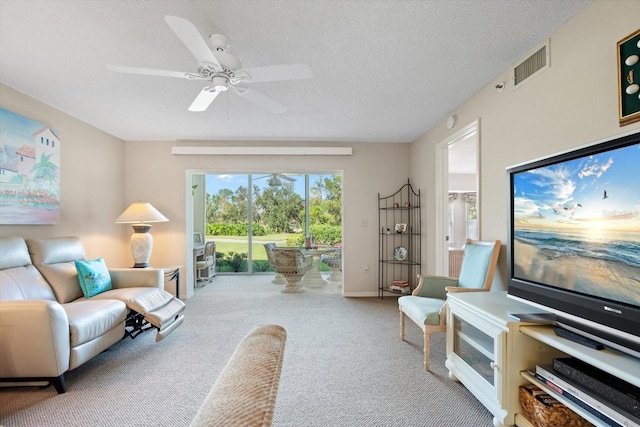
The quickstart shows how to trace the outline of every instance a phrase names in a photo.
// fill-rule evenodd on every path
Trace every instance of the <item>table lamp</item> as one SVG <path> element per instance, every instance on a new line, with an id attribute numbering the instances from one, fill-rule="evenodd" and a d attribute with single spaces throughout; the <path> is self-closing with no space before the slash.
<path id="1" fill-rule="evenodd" d="M 147 223 L 158 222 L 165 222 L 170 221 L 149 203 L 138 202 L 132 204 L 116 219 L 115 223 L 131 223 L 135 232 L 131 236 L 131 251 L 135 263 L 133 268 L 143 268 L 148 267 L 153 245 L 153 239 L 150 231 L 151 225 Z"/>

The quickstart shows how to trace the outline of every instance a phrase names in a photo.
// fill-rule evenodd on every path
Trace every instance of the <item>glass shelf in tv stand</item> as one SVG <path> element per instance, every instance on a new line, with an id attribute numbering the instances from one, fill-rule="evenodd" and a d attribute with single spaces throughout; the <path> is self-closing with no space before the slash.
<path id="1" fill-rule="evenodd" d="M 494 338 L 481 331 L 466 321 L 458 317 L 454 313 L 453 318 L 454 337 L 453 340 L 453 352 L 492 387 L 494 387 L 495 376 L 494 367 L 495 354 L 494 353 Z"/>

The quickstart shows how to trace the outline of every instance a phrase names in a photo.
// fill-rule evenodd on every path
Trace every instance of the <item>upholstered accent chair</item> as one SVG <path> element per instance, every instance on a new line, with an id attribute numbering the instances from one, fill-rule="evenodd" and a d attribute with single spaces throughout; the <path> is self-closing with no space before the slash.
<path id="1" fill-rule="evenodd" d="M 282 274 L 286 279 L 287 283 L 282 291 L 284 293 L 297 293 L 304 292 L 304 289 L 298 285 L 306 273 L 312 266 L 312 257 L 306 256 L 299 248 L 290 248 L 278 247 L 272 249 L 274 257 L 274 263 L 276 272 Z"/>
<path id="2" fill-rule="evenodd" d="M 407 316 L 423 330 L 424 336 L 424 362 L 425 370 L 429 371 L 430 335 L 434 332 L 441 332 L 446 330 L 446 300 L 448 292 L 461 292 L 490 291 L 497 263 L 501 243 L 500 240 L 487 242 L 467 239 L 459 278 L 418 275 L 419 280 L 418 285 L 411 295 L 403 296 L 398 299 L 400 314 L 400 337 L 404 341 L 404 334 L 405 316 Z"/>
<path id="3" fill-rule="evenodd" d="M 277 247 L 277 243 L 264 243 L 265 250 L 267 257 L 269 266 L 275 270 L 275 262 L 273 252 L 273 248 Z M 274 279 L 270 282 L 274 284 L 283 285 L 287 283 L 286 278 L 280 273 L 276 272 Z"/>

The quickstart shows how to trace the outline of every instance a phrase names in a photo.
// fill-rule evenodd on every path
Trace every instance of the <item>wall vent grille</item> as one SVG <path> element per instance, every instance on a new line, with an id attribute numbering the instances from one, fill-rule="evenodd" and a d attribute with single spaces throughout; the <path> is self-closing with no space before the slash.
<path id="1" fill-rule="evenodd" d="M 550 66 L 549 61 L 549 42 L 547 42 L 530 56 L 513 68 L 514 88 L 518 87 L 525 82 L 532 78 L 546 69 Z"/>

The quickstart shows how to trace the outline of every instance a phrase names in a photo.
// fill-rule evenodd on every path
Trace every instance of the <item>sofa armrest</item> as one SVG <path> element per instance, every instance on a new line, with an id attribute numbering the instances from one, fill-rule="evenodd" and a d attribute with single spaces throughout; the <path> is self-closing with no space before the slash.
<path id="1" fill-rule="evenodd" d="M 112 288 L 115 289 L 135 287 L 156 287 L 164 290 L 164 269 L 148 268 L 110 268 L 109 271 L 112 282 Z"/>
<path id="2" fill-rule="evenodd" d="M 63 308 L 59 303 L 49 300 L 20 300 L 16 301 L 0 301 L 0 378 L 15 378 L 58 377 L 69 369 L 70 351 L 70 342 L 68 318 Z"/>
<path id="3" fill-rule="evenodd" d="M 281 325 L 258 325 L 244 337 L 221 372 L 189 427 L 207 427 L 247 425 L 264 427 L 271 426 L 281 374 L 286 340 L 286 331 Z"/>

